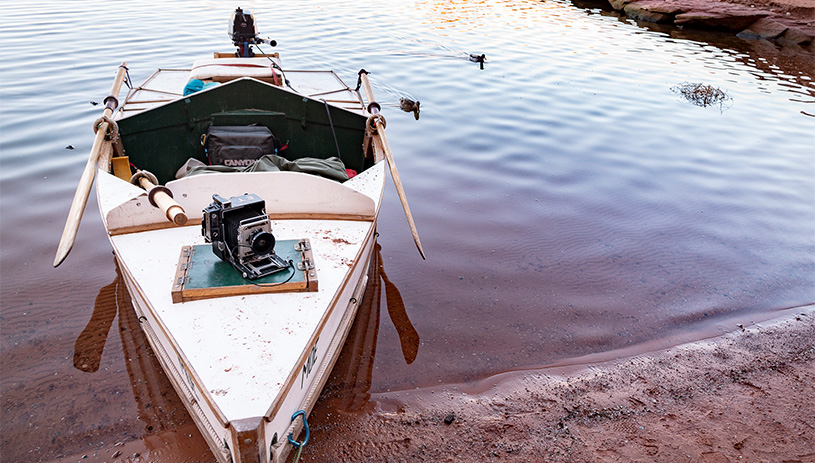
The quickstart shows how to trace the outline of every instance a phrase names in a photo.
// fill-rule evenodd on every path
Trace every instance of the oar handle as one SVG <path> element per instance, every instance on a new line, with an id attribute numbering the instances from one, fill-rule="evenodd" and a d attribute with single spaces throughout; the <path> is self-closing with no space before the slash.
<path id="1" fill-rule="evenodd" d="M 109 126 L 108 122 L 104 121 L 97 128 L 95 139 L 72 202 L 61 238 L 58 247 L 53 265 L 55 267 L 59 266 L 67 256 L 73 246 L 81 219 L 94 181 L 99 154 Z M 118 105 L 117 98 L 127 70 L 125 61 L 120 65 L 109 95 L 105 99 L 105 108 L 103 112 L 103 119 L 109 120 Z"/>
<path id="2" fill-rule="evenodd" d="M 374 99 L 372 90 L 366 73 L 363 69 L 359 74 L 360 81 L 369 102 L 367 109 L 372 116 L 372 120 L 375 130 L 373 134 L 379 138 L 395 186 L 413 237 L 414 242 L 422 258 L 426 259 L 416 227 L 407 200 L 404 190 L 385 132 L 385 127 L 384 118 L 379 113 L 380 106 Z"/>
<path id="3" fill-rule="evenodd" d="M 133 180 L 137 181 L 139 185 L 148 192 L 148 199 L 153 206 L 160 208 L 168 220 L 179 226 L 185 225 L 188 219 L 183 208 L 173 199 L 172 192 L 167 188 L 153 182 L 154 177 L 146 171 L 139 171 L 134 176 Z"/>
<path id="4" fill-rule="evenodd" d="M 368 101 L 368 105 L 365 109 L 371 114 L 378 114 L 381 108 L 379 104 L 375 101 L 370 83 L 367 75 L 368 73 L 364 69 L 359 72 L 359 78 L 361 85 L 365 92 Z"/>

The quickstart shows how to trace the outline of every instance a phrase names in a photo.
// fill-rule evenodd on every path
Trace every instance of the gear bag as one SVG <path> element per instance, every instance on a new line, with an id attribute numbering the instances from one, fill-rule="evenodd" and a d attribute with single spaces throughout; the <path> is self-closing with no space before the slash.
<path id="1" fill-rule="evenodd" d="M 211 126 L 207 131 L 204 140 L 205 153 L 210 165 L 221 165 L 233 167 L 247 167 L 266 154 L 277 154 L 282 146 L 279 140 L 267 127 L 259 125 L 249 126 Z"/>

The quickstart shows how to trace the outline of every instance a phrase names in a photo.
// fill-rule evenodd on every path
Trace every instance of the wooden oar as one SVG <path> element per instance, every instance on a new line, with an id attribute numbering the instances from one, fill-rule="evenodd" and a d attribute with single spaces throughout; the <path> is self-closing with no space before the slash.
<path id="1" fill-rule="evenodd" d="M 103 121 L 98 127 L 89 157 L 75 193 L 57 251 L 53 266 L 57 267 L 62 263 L 72 249 L 78 229 L 93 183 L 97 167 L 97 162 L 108 128 L 109 123 Z M 120 66 L 108 97 L 105 98 L 105 107 L 102 118 L 109 118 L 117 108 L 118 104 L 117 98 L 126 73 L 126 62 L 123 62 Z"/>
<path id="2" fill-rule="evenodd" d="M 172 192 L 166 187 L 159 185 L 155 177 L 152 173 L 145 171 L 138 171 L 131 180 L 131 183 L 141 186 L 144 190 L 148 191 L 148 198 L 150 203 L 154 206 L 162 210 L 168 220 L 179 226 L 185 225 L 188 219 L 183 208 L 173 199 Z"/>
<path id="3" fill-rule="evenodd" d="M 393 156 L 388 143 L 382 118 L 377 116 L 379 112 L 379 105 L 375 102 L 370 84 L 366 73 L 364 70 L 359 73 L 361 83 L 366 93 L 369 102 L 368 107 L 368 112 L 375 116 L 372 120 L 375 125 L 376 131 L 375 135 L 379 138 L 391 173 L 391 175 L 404 211 L 416 246 L 422 258 L 426 259 L 420 240 L 407 200 Z"/>

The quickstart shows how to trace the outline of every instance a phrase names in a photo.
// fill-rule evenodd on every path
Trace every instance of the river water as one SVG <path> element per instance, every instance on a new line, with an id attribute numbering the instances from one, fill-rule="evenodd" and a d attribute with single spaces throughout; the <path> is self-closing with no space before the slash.
<path id="1" fill-rule="evenodd" d="M 573 365 L 630 355 L 714 335 L 815 302 L 815 67 L 813 57 L 724 36 L 648 27 L 599 9 L 562 0 L 386 1 L 240 3 L 255 13 L 261 35 L 276 39 L 286 69 L 333 68 L 350 83 L 366 67 L 387 116 L 389 136 L 428 259 L 418 257 L 392 186 L 386 192 L 380 222 L 380 271 L 366 297 L 368 307 L 326 389 L 327 395 L 353 395 L 355 409 L 365 410 L 369 393 L 475 382 L 506 371 Z M 231 49 L 225 27 L 235 5 L 212 1 L 134 1 L 100 2 L 4 2 L 0 35 L 0 271 L 2 374 L 2 459 L 14 461 L 105 461 L 116 457 L 150 461 L 207 461 L 211 456 L 148 349 L 132 315 L 92 196 L 71 255 L 58 270 L 50 267 L 70 202 L 92 141 L 92 123 L 120 62 L 127 60 L 133 81 L 141 82 L 157 68 L 185 68 L 196 58 Z M 720 105 L 697 106 L 675 91 L 684 83 L 703 83 L 725 91 L 729 98 Z M 400 96 L 421 100 L 421 118 L 398 111 Z M 484 69 L 466 59 L 469 53 L 486 53 Z"/>

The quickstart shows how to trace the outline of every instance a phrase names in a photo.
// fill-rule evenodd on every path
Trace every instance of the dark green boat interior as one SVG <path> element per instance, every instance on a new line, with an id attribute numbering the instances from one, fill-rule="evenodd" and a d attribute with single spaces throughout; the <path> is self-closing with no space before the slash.
<path id="1" fill-rule="evenodd" d="M 210 126 L 265 125 L 289 148 L 282 153 L 289 161 L 307 157 L 325 159 L 337 155 L 337 146 L 346 167 L 360 172 L 371 166 L 374 160 L 364 158 L 363 146 L 366 118 L 362 115 L 293 93 L 254 79 L 244 77 L 119 120 L 118 125 L 125 152 L 132 164 L 138 168 L 151 171 L 162 184 L 174 179 L 177 170 L 191 157 L 207 163 L 202 137 Z"/>

